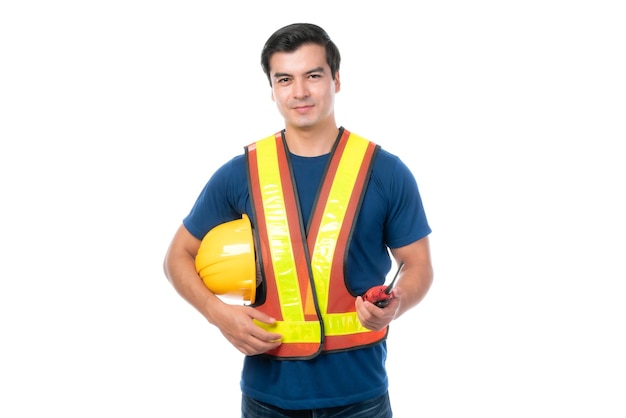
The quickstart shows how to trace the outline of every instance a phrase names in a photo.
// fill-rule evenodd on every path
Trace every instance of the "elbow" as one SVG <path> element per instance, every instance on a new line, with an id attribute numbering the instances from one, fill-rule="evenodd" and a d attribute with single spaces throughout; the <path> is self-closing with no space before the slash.
<path id="1" fill-rule="evenodd" d="M 173 279 L 171 267 L 171 261 L 170 252 L 169 249 L 165 256 L 162 263 L 162 267 L 165 278 L 167 279 L 170 284 L 174 284 Z"/>

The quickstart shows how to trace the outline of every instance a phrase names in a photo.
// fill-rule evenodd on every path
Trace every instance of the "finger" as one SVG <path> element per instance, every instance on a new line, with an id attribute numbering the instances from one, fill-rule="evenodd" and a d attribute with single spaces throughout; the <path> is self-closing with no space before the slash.
<path id="1" fill-rule="evenodd" d="M 249 331 L 249 334 L 258 339 L 265 342 L 273 342 L 282 340 L 282 334 L 274 332 L 276 321 L 275 319 L 265 314 L 259 316 L 257 311 L 255 313 L 256 318 L 253 318 L 252 325 L 253 325 Z"/>
<path id="2" fill-rule="evenodd" d="M 276 320 L 275 318 L 265 313 L 253 308 L 249 308 L 248 314 L 249 312 L 250 317 L 260 322 L 267 324 L 273 324 L 277 321 Z"/>
<path id="3" fill-rule="evenodd" d="M 282 343 L 281 339 L 276 339 L 271 341 L 267 341 L 263 339 L 255 338 L 252 334 L 246 342 L 247 348 L 247 353 L 245 354 L 252 355 L 261 354 L 273 349 L 281 345 Z"/>
<path id="4" fill-rule="evenodd" d="M 278 341 L 279 345 L 282 340 L 282 334 L 274 332 L 269 331 L 257 325 L 256 324 L 254 328 L 251 332 L 250 335 L 262 342 L 267 343 L 274 343 Z"/>

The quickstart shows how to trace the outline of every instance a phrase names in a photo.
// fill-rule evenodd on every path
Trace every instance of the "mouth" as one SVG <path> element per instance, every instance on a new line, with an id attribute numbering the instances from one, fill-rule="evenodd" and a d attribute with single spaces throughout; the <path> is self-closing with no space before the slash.
<path id="1" fill-rule="evenodd" d="M 293 107 L 293 110 L 299 113 L 306 113 L 311 109 L 313 108 L 313 105 L 301 105 Z"/>

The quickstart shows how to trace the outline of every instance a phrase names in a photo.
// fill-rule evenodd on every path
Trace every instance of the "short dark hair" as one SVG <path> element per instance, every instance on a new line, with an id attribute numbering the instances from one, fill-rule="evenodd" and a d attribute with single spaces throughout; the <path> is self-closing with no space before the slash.
<path id="1" fill-rule="evenodd" d="M 277 52 L 293 52 L 301 46 L 305 44 L 316 44 L 325 47 L 327 62 L 331 70 L 331 74 L 334 80 L 337 72 L 339 70 L 341 57 L 338 48 L 330 38 L 326 31 L 319 26 L 309 23 L 295 23 L 283 27 L 272 34 L 265 44 L 261 54 L 261 63 L 263 70 L 268 78 L 271 87 L 272 84 L 269 65 L 270 57 Z"/>

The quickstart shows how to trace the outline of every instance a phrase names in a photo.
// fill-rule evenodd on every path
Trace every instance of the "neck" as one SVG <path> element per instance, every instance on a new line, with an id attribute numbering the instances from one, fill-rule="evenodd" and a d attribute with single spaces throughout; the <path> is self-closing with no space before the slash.
<path id="1" fill-rule="evenodd" d="M 285 138 L 290 152 L 296 155 L 307 157 L 313 157 L 327 154 L 331 152 L 338 135 L 339 130 L 337 126 L 331 124 L 331 126 L 320 128 L 307 129 L 288 127 L 285 130 Z"/>

